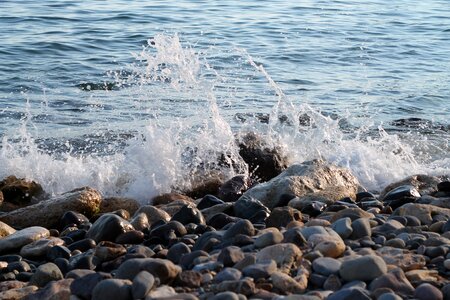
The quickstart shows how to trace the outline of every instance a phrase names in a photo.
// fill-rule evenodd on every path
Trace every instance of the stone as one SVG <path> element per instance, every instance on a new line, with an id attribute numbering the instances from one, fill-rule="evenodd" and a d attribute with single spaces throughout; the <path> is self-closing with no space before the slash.
<path id="1" fill-rule="evenodd" d="M 440 181 L 437 177 L 425 175 L 419 174 L 421 175 L 413 175 L 391 184 L 384 188 L 384 190 L 380 194 L 380 199 L 385 198 L 388 193 L 398 187 L 402 186 L 409 185 L 415 188 L 418 192 L 418 193 L 422 195 L 427 194 L 431 194 L 437 190 L 437 186 Z"/>
<path id="2" fill-rule="evenodd" d="M 231 214 L 233 211 L 233 203 L 232 203 L 227 202 L 222 204 L 218 204 L 209 208 L 203 209 L 202 212 L 207 222 L 207 224 L 212 226 L 217 229 L 219 229 L 223 227 L 216 227 L 212 225 L 212 219 L 219 214 L 227 216 L 229 219 L 234 221 L 235 222 L 237 218 L 229 216 L 228 214 Z M 229 223 L 230 221 L 226 222 Z"/>
<path id="3" fill-rule="evenodd" d="M 411 296 L 414 292 L 414 288 L 405 275 L 403 271 L 399 268 L 395 268 L 387 273 L 382 275 L 374 280 L 370 283 L 369 288 L 372 292 L 380 288 L 390 288 L 398 294 L 402 296 Z"/>
<path id="4" fill-rule="evenodd" d="M 1 239 L 0 240 L 0 253 L 8 252 L 12 250 L 19 249 L 26 245 L 43 238 L 46 238 L 50 236 L 50 232 L 45 228 L 38 226 L 33 226 L 18 231 Z"/>
<path id="5" fill-rule="evenodd" d="M 152 199 L 152 203 L 154 206 L 161 205 L 169 204 L 170 203 L 181 200 L 182 201 L 186 203 L 184 204 L 193 203 L 194 201 L 192 198 L 182 194 L 176 193 L 167 193 L 155 197 Z"/>
<path id="6" fill-rule="evenodd" d="M 201 210 L 209 208 L 215 206 L 215 205 L 224 204 L 225 202 L 214 196 L 207 194 L 209 195 L 205 195 L 197 205 L 197 208 Z"/>
<path id="7" fill-rule="evenodd" d="M 180 242 L 171 246 L 167 254 L 167 259 L 171 260 L 173 263 L 178 264 L 182 256 L 191 252 L 191 249 L 184 243 Z"/>
<path id="8" fill-rule="evenodd" d="M 301 212 L 296 209 L 293 208 L 288 206 L 283 206 L 285 207 L 275 207 L 272 211 L 269 216 L 266 220 L 266 226 L 269 227 L 273 227 L 277 228 L 286 227 L 290 222 L 295 221 L 299 221 L 303 218 Z"/>
<path id="9" fill-rule="evenodd" d="M 7 268 L 5 269 L 9 272 L 13 272 L 15 273 L 22 272 L 29 272 L 31 269 L 30 265 L 25 261 L 17 261 L 15 262 L 11 262 L 7 264 Z"/>
<path id="10" fill-rule="evenodd" d="M 326 298 L 328 300 L 371 300 L 370 294 L 369 294 L 367 290 L 361 288 L 355 287 L 357 288 L 344 288 L 338 291 L 333 293 Z"/>
<path id="11" fill-rule="evenodd" d="M 190 253 L 181 256 L 180 260 L 178 264 L 179 265 L 183 268 L 183 270 L 191 269 L 194 261 L 197 257 L 207 257 L 209 256 L 207 252 L 200 250 L 195 250 Z"/>
<path id="12" fill-rule="evenodd" d="M 434 215 L 443 215 L 450 218 L 450 209 L 442 208 L 432 205 L 428 204 L 408 203 L 396 209 L 393 213 L 393 215 L 404 216 L 413 216 L 418 218 L 422 224 L 428 225 L 432 223 Z"/>
<path id="13" fill-rule="evenodd" d="M 38 288 L 37 286 L 31 285 L 32 286 L 27 286 L 20 288 L 11 289 L 1 292 L 0 293 L 0 299 L 11 300 L 20 300 L 35 292 Z"/>
<path id="14" fill-rule="evenodd" d="M 97 191 L 89 187 L 85 187 L 71 191 L 38 203 L 25 207 L 0 215 L 0 220 L 12 226 L 28 227 L 35 226 L 40 226 L 48 228 L 52 228 L 56 227 L 58 222 L 67 211 L 74 211 L 79 212 L 87 216 L 91 216 L 98 212 L 102 198 L 101 194 Z"/>
<path id="15" fill-rule="evenodd" d="M 135 230 L 131 230 L 123 233 L 122 233 L 116 237 L 115 242 L 119 244 L 139 244 L 143 242 L 145 237 L 144 233 L 141 231 Z"/>
<path id="16" fill-rule="evenodd" d="M 439 281 L 439 274 L 437 270 L 430 270 L 424 269 L 426 270 L 412 270 L 405 273 L 405 274 L 408 279 L 413 285 L 417 285 L 421 283 L 422 282 L 435 282 Z"/>
<path id="17" fill-rule="evenodd" d="M 228 267 L 222 270 L 214 277 L 214 281 L 218 283 L 225 281 L 236 281 L 240 279 L 242 275 L 241 271 L 237 269 Z"/>
<path id="18" fill-rule="evenodd" d="M 127 249 L 123 246 L 122 245 L 107 241 L 102 241 L 104 242 L 101 242 L 95 247 L 94 254 L 101 262 L 108 261 L 115 259 L 123 255 L 127 252 Z"/>
<path id="19" fill-rule="evenodd" d="M 308 244 L 312 247 L 314 251 L 318 251 L 324 256 L 329 257 L 336 258 L 340 256 L 344 253 L 345 249 L 345 245 L 343 241 L 337 233 L 331 234 L 328 232 L 325 234 L 315 234 L 311 235 L 308 239 Z"/>
<path id="20" fill-rule="evenodd" d="M 93 239 L 87 238 L 70 244 L 66 247 L 71 251 L 78 250 L 82 252 L 84 252 L 88 250 L 96 247 L 96 243 Z"/>
<path id="21" fill-rule="evenodd" d="M 303 285 L 298 282 L 288 275 L 284 273 L 280 272 L 274 272 L 270 277 L 274 288 L 283 293 L 289 293 L 299 294 L 303 293 L 306 289 L 306 286 Z"/>
<path id="22" fill-rule="evenodd" d="M 177 221 L 185 225 L 189 223 L 200 224 L 206 224 L 206 223 L 205 219 L 200 210 L 191 205 L 185 205 L 181 207 L 181 209 L 176 213 L 175 213 L 171 219 L 173 221 Z"/>
<path id="23" fill-rule="evenodd" d="M 76 225 L 77 227 L 83 224 L 85 224 L 89 223 L 89 219 L 87 217 L 80 213 L 75 211 L 66 211 L 62 216 L 60 220 L 60 228 L 64 229 L 65 228 L 69 225 Z"/>
<path id="24" fill-rule="evenodd" d="M 222 249 L 217 258 L 218 261 L 223 263 L 224 266 L 232 266 L 234 265 L 244 258 L 244 254 L 242 250 L 238 247 L 234 246 L 229 246 Z"/>
<path id="25" fill-rule="evenodd" d="M 282 147 L 271 145 L 260 136 L 252 132 L 250 132 L 241 137 L 238 142 L 239 150 L 239 154 L 248 165 L 249 171 L 256 179 L 264 182 L 273 178 L 280 174 L 288 165 L 288 158 L 282 151 Z"/>
<path id="26" fill-rule="evenodd" d="M 124 300 L 132 300 L 131 291 L 131 286 L 130 288 L 131 283 L 129 280 L 113 279 L 105 279 L 97 284 L 93 290 L 92 295 L 92 300 L 107 300 L 111 299 Z"/>
<path id="27" fill-rule="evenodd" d="M 332 224 L 332 228 L 342 239 L 346 239 L 349 238 L 353 231 L 352 226 L 352 221 L 349 217 L 345 217 L 337 220 Z"/>
<path id="28" fill-rule="evenodd" d="M 426 263 L 425 257 L 423 255 L 410 253 L 407 249 L 400 249 L 386 246 L 376 250 L 377 255 L 383 258 L 386 264 L 394 265 L 400 267 L 404 271 L 408 271 L 418 269 L 425 267 Z"/>
<path id="29" fill-rule="evenodd" d="M 253 198 L 245 197 L 240 197 L 234 204 L 234 213 L 236 217 L 245 219 L 249 219 L 254 215 L 260 211 L 263 211 L 270 214 L 270 210 L 265 206 L 258 200 Z"/>
<path id="30" fill-rule="evenodd" d="M 253 225 L 250 221 L 246 220 L 240 220 L 234 224 L 229 228 L 226 231 L 223 236 L 224 240 L 231 239 L 235 237 L 236 235 L 241 234 L 252 236 L 255 234 L 255 230 Z"/>
<path id="31" fill-rule="evenodd" d="M 342 279 L 348 282 L 355 280 L 370 281 L 386 273 L 387 272 L 387 268 L 386 264 L 382 258 L 374 255 L 368 255 L 366 256 L 351 258 L 343 262 L 340 268 L 339 273 Z"/>
<path id="32" fill-rule="evenodd" d="M 170 215 L 166 212 L 165 211 L 155 207 L 151 205 L 143 205 L 145 206 L 141 206 L 135 213 L 134 216 L 136 216 L 141 213 L 144 213 L 147 217 L 149 225 L 150 224 L 152 224 L 161 220 L 168 222 L 170 219 Z"/>
<path id="33" fill-rule="evenodd" d="M 134 229 L 129 222 L 114 214 L 106 213 L 96 220 L 92 226 L 86 234 L 87 238 L 90 238 L 97 242 L 106 241 L 114 241 L 121 234 Z"/>
<path id="34" fill-rule="evenodd" d="M 273 259 L 276 263 L 279 269 L 283 272 L 289 272 L 292 267 L 297 267 L 300 260 L 302 256 L 302 252 L 295 244 L 289 243 L 283 243 L 274 245 L 261 249 L 256 255 L 256 262 L 261 263 Z"/>
<path id="35" fill-rule="evenodd" d="M 29 300 L 39 300 L 43 299 L 50 300 L 56 300 L 69 299 L 71 294 L 70 290 L 70 286 L 74 279 L 68 278 L 70 279 L 64 279 L 56 281 L 53 281 L 48 284 L 42 289 L 39 290 L 34 293 L 27 296 L 26 299 Z"/>
<path id="36" fill-rule="evenodd" d="M 239 296 L 236 293 L 232 292 L 226 291 L 224 292 L 218 293 L 212 297 L 209 298 L 212 300 L 240 300 Z"/>
<path id="37" fill-rule="evenodd" d="M 150 227 L 150 224 L 147 215 L 144 213 L 138 213 L 138 214 L 134 216 L 130 222 L 131 225 L 137 230 L 141 231 Z"/>
<path id="38" fill-rule="evenodd" d="M 349 218 L 353 221 L 360 218 L 374 218 L 375 216 L 371 213 L 365 211 L 360 208 L 352 208 L 354 207 L 350 208 L 343 209 L 337 212 L 331 217 L 330 222 L 334 223 L 336 221 L 340 219 L 348 217 Z"/>
<path id="39" fill-rule="evenodd" d="M 111 213 L 118 210 L 122 209 L 126 210 L 129 214 L 133 215 L 139 208 L 140 204 L 137 200 L 129 198 L 119 197 L 108 197 L 110 198 L 105 198 L 101 203 L 99 213 Z"/>
<path id="40" fill-rule="evenodd" d="M 244 175 L 237 175 L 228 180 L 220 186 L 217 194 L 218 198 L 226 202 L 235 202 L 238 198 L 242 196 L 245 191 L 249 188 L 251 184 L 251 180 L 248 176 Z"/>
<path id="41" fill-rule="evenodd" d="M 150 236 L 153 237 L 157 237 L 164 241 L 166 241 L 170 239 L 170 237 L 167 233 L 173 232 L 177 238 L 185 235 L 187 232 L 186 228 L 180 222 L 176 221 L 171 221 L 163 225 L 158 226 L 154 228 L 150 231 Z"/>
<path id="42" fill-rule="evenodd" d="M 325 162 L 321 160 L 316 160 L 293 165 L 276 177 L 267 182 L 254 186 L 242 195 L 244 196 L 257 199 L 270 209 L 274 209 L 282 199 L 282 195 L 289 194 L 298 197 L 304 196 L 308 194 L 319 193 L 323 197 L 329 199 L 329 201 L 337 201 L 344 196 L 340 193 L 336 193 L 339 187 L 345 190 L 346 196 L 354 197 L 359 185 L 358 179 L 347 170 Z"/>
<path id="43" fill-rule="evenodd" d="M 250 277 L 256 280 L 263 278 L 267 278 L 271 275 L 276 271 L 277 271 L 277 267 L 276 262 L 272 259 L 269 260 L 264 262 L 263 262 L 251 264 L 242 269 L 242 274 L 245 276 Z"/>
<path id="44" fill-rule="evenodd" d="M 141 271 L 146 271 L 152 274 L 155 278 L 159 278 L 160 282 L 163 284 L 170 282 L 181 272 L 181 267 L 174 264 L 170 261 L 166 259 L 152 258 L 133 258 L 135 259 L 130 259 L 121 264 L 116 273 L 116 278 L 133 280 L 136 275 Z"/>
<path id="45" fill-rule="evenodd" d="M 316 259 L 315 259 L 312 264 L 313 270 L 317 273 L 323 275 L 328 276 L 332 274 L 338 274 L 341 266 L 342 265 L 341 261 L 338 260 L 330 257 L 320 257 Z"/>
<path id="46" fill-rule="evenodd" d="M 58 266 L 53 263 L 46 263 L 44 264 L 39 266 L 36 271 L 31 278 L 30 283 L 30 284 L 35 285 L 39 287 L 44 287 L 48 282 L 63 279 L 63 275 L 58 267 Z"/>
<path id="47" fill-rule="evenodd" d="M 153 300 L 154 299 L 163 300 L 163 299 L 167 300 L 171 299 L 176 300 L 192 299 L 191 298 L 187 298 L 187 296 L 181 296 L 181 298 L 177 298 L 177 292 L 171 287 L 167 285 L 162 285 L 155 289 L 150 292 L 145 299 Z"/>
<path id="48" fill-rule="evenodd" d="M 359 239 L 365 237 L 370 237 L 372 233 L 370 224 L 369 219 L 365 218 L 360 218 L 353 221 L 351 227 L 352 225 L 352 233 L 350 237 L 352 239 Z"/>
<path id="49" fill-rule="evenodd" d="M 185 270 L 178 274 L 178 275 L 175 280 L 174 285 L 179 286 L 191 288 L 197 288 L 201 286 L 202 280 L 202 274 L 199 272 L 191 270 Z"/>
<path id="50" fill-rule="evenodd" d="M 0 221 L 0 239 L 10 235 L 17 231 L 16 230 L 7 224 L 3 222 Z"/>
<path id="51" fill-rule="evenodd" d="M 402 300 L 402 298 L 394 293 L 392 292 L 388 292 L 381 294 L 378 298 L 377 296 L 377 300 Z"/>
<path id="52" fill-rule="evenodd" d="M 255 284 L 252 280 L 248 278 L 246 278 L 236 281 L 225 281 L 218 284 L 212 286 L 212 290 L 216 293 L 224 292 L 225 291 L 229 291 L 247 296 L 253 295 L 254 294 L 256 289 Z"/>
<path id="53" fill-rule="evenodd" d="M 271 245 L 276 244 L 277 244 L 283 241 L 284 237 L 278 229 L 272 227 L 270 231 L 264 233 L 257 237 L 254 242 L 255 247 L 260 248 L 264 248 Z"/>
<path id="54" fill-rule="evenodd" d="M 155 284 L 155 280 L 154 276 L 150 273 L 146 271 L 142 271 L 137 274 L 133 280 L 132 284 L 131 291 L 133 298 L 134 299 L 139 299 L 143 298 L 151 291 Z"/>
<path id="55" fill-rule="evenodd" d="M 441 300 L 443 299 L 443 295 L 441 291 L 439 289 L 432 285 L 428 283 L 422 283 L 416 288 L 414 293 L 414 297 L 420 300 Z"/>
<path id="56" fill-rule="evenodd" d="M 65 243 L 62 239 L 53 237 L 48 237 L 50 238 L 41 239 L 33 242 L 22 247 L 20 251 L 20 255 L 23 257 L 30 258 L 36 257 L 45 256 L 50 249 L 55 246 L 61 246 Z"/>
<path id="57" fill-rule="evenodd" d="M 414 186 L 410 185 L 401 185 L 391 190 L 385 194 L 383 198 L 381 198 L 384 205 L 388 205 L 395 209 L 403 205 L 404 204 L 414 202 L 421 196 L 418 191 Z"/>
<path id="58" fill-rule="evenodd" d="M 70 293 L 82 299 L 91 299 L 93 291 L 96 285 L 103 280 L 112 278 L 110 274 L 101 272 L 96 272 L 89 270 L 83 270 L 74 270 L 69 272 L 66 276 L 66 278 L 70 278 L 75 279 L 70 286 Z"/>
<path id="59" fill-rule="evenodd" d="M 2 194 L 3 201 L 21 205 L 27 205 L 31 202 L 37 202 L 45 198 L 46 194 L 40 184 L 36 182 L 25 179 L 24 178 L 20 179 L 14 176 L 10 176 L 0 181 L 0 190 Z"/>

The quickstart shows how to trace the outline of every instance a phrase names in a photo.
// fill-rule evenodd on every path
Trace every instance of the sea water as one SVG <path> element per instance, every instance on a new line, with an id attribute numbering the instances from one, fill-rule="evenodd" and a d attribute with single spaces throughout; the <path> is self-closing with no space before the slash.
<path id="1" fill-rule="evenodd" d="M 98 189 L 105 195 L 120 195 L 134 197 L 145 203 L 159 193 L 186 189 L 215 175 L 226 179 L 236 174 L 248 172 L 240 160 L 235 140 L 247 131 L 256 132 L 271 144 L 282 148 L 292 164 L 320 157 L 352 170 L 368 190 L 378 191 L 389 183 L 412 174 L 450 175 L 450 12 L 447 1 L 288 1 L 153 1 L 149 2 L 107 1 L 61 1 L 1 1 L 0 9 L 0 177 L 11 175 L 33 179 L 41 183 L 47 192 L 56 194 L 85 185 Z"/>

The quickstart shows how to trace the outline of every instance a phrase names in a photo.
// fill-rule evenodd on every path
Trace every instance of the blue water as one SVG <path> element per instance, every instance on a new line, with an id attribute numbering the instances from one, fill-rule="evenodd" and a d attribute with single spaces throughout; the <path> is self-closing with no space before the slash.
<path id="1" fill-rule="evenodd" d="M 117 172 L 127 173 L 126 192 L 146 184 L 136 179 L 139 175 L 123 167 L 124 161 L 131 160 L 141 166 L 147 164 L 144 178 L 154 178 L 155 174 L 165 173 L 149 191 L 141 187 L 129 194 L 139 196 L 169 189 L 175 168 L 187 168 L 177 159 L 160 160 L 157 156 L 180 156 L 181 146 L 190 146 L 192 131 L 204 137 L 205 148 L 216 150 L 228 142 L 216 144 L 217 136 L 227 136 L 249 128 L 266 133 L 274 130 L 291 152 L 293 162 L 319 155 L 352 168 L 369 187 L 379 188 L 388 181 L 405 176 L 410 172 L 449 173 L 450 87 L 450 11 L 448 0 L 292 1 L 104 1 L 16 1 L 2 0 L 0 6 L 0 135 L 3 139 L 1 164 L 6 166 L 1 175 L 14 173 L 47 182 L 48 189 L 57 192 L 83 184 L 92 185 L 108 194 L 119 179 Z M 275 117 L 295 119 L 305 113 L 315 117 L 315 126 L 297 131 L 285 124 L 274 124 Z M 399 164 L 390 154 L 408 153 L 399 159 L 409 171 L 392 170 Z M 148 139 L 150 129 L 161 151 L 155 151 L 155 144 L 142 146 Z M 53 175 L 44 174 L 45 167 L 30 163 L 39 159 L 44 162 Z M 139 151 L 131 145 L 140 136 L 145 136 Z M 322 142 L 330 140 L 338 145 L 333 152 Z M 88 167 L 85 160 L 96 160 L 95 167 Z M 106 165 L 113 165 L 107 173 L 98 171 Z M 67 175 L 61 179 L 56 175 L 62 168 Z M 293 151 L 295 141 L 305 149 Z M 364 157 L 376 161 L 370 165 L 363 161 Z M 159 42 L 154 46 L 148 42 L 154 38 Z M 270 115 L 269 129 L 264 125 Z"/>

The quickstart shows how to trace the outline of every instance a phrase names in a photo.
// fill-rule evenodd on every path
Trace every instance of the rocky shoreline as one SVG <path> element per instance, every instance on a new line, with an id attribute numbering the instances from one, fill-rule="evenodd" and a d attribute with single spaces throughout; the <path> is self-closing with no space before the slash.
<path id="1" fill-rule="evenodd" d="M 378 194 L 366 192 L 349 170 L 318 160 L 286 167 L 273 162 L 281 159 L 275 152 L 262 152 L 257 165 L 264 165 L 261 183 L 250 186 L 251 180 L 241 174 L 220 185 L 214 194 L 201 195 L 195 199 L 180 193 L 164 194 L 153 199 L 152 205 L 140 206 L 136 200 L 124 198 L 103 198 L 98 191 L 87 187 L 49 198 L 39 184 L 10 176 L 0 183 L 0 299 L 119 299 L 330 299 L 450 299 L 450 179 L 422 175 L 412 176 L 388 186 Z"/>

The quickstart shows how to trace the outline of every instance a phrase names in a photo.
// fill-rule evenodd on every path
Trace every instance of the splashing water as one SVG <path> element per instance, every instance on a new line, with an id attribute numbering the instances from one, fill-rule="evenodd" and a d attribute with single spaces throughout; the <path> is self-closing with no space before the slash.
<path id="1" fill-rule="evenodd" d="M 450 174 L 448 135 L 441 135 L 438 142 L 413 132 L 403 134 L 389 133 L 379 124 L 375 124 L 371 119 L 362 119 L 351 114 L 337 118 L 329 116 L 304 104 L 295 106 L 260 63 L 256 63 L 244 50 L 235 50 L 246 62 L 248 68 L 253 68 L 257 77 L 264 79 L 274 94 L 274 104 L 269 113 L 267 123 L 257 121 L 258 110 L 240 125 L 225 117 L 223 104 L 218 101 L 218 87 L 229 84 L 227 77 L 214 67 L 192 48 L 184 46 L 177 35 L 170 36 L 161 34 L 151 38 L 141 52 L 132 54 L 136 60 L 128 77 L 121 79 L 118 73 L 114 75 L 122 94 L 127 93 L 138 98 L 139 103 L 145 104 L 149 116 L 145 121 L 145 126 L 137 126 L 133 121 L 126 129 L 134 132 L 133 137 L 126 140 L 124 146 L 105 151 L 105 145 L 99 143 L 96 151 L 76 152 L 71 142 L 66 143 L 67 151 L 43 151 L 36 138 L 40 133 L 33 125 L 29 105 L 17 134 L 3 136 L 0 154 L 0 176 L 14 175 L 33 179 L 41 183 L 47 192 L 57 194 L 85 185 L 98 189 L 105 195 L 121 195 L 133 197 L 145 204 L 155 195 L 177 189 L 188 189 L 212 177 L 228 178 L 238 173 L 248 172 L 239 156 L 235 140 L 240 133 L 254 131 L 263 136 L 268 142 L 281 147 L 288 155 L 292 163 L 313 159 L 319 157 L 351 169 L 365 187 L 372 190 L 378 190 L 390 182 L 415 173 L 440 174 Z M 234 105 L 231 92 L 225 102 Z M 112 91 L 108 96 L 112 103 L 116 94 Z M 360 124 L 352 127 L 351 122 Z"/>

